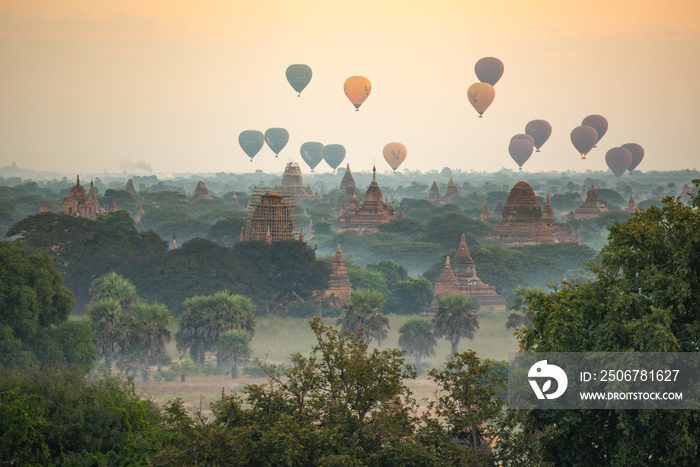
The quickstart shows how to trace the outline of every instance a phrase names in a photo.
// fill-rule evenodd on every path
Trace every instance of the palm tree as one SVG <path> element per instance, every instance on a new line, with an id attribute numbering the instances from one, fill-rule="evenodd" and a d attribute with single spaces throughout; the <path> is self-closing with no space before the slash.
<path id="1" fill-rule="evenodd" d="M 251 350 L 250 346 L 251 336 L 248 331 L 237 329 L 232 329 L 221 334 L 217 343 L 217 363 L 222 365 L 227 364 L 231 364 L 231 377 L 235 379 L 238 375 L 238 364 L 246 360 L 250 357 Z"/>
<path id="2" fill-rule="evenodd" d="M 130 341 L 134 349 L 138 349 L 141 357 L 139 368 L 145 382 L 149 379 L 149 370 L 150 366 L 158 364 L 167 353 L 166 346 L 172 338 L 170 327 L 172 323 L 172 317 L 167 307 L 163 304 L 156 303 L 150 304 L 138 300 L 134 305 L 128 318 L 130 330 Z"/>
<path id="3" fill-rule="evenodd" d="M 113 360 L 119 353 L 128 348 L 129 340 L 129 331 L 125 316 L 119 302 L 114 299 L 102 299 L 92 304 L 87 310 L 87 315 L 94 334 L 95 343 L 99 356 L 105 359 L 105 364 L 108 375 L 111 375 L 112 365 Z"/>
<path id="4" fill-rule="evenodd" d="M 478 308 L 477 302 L 473 298 L 468 295 L 459 293 L 446 293 L 439 296 L 437 300 L 437 311 L 433 319 L 435 326 L 435 336 L 444 338 L 451 342 L 451 348 L 452 354 L 457 353 L 459 342 L 462 338 L 473 339 L 476 331 L 479 329 L 478 317 L 475 312 Z"/>
<path id="5" fill-rule="evenodd" d="M 360 333 L 365 343 L 368 343 L 372 338 L 376 339 L 379 346 L 383 340 L 387 338 L 389 325 L 389 319 L 379 312 L 384 303 L 384 298 L 381 292 L 370 289 L 359 289 L 352 292 L 350 299 L 343 306 L 343 315 L 338 319 L 337 324 L 344 331 L 355 333 Z"/>
<path id="6" fill-rule="evenodd" d="M 529 302 L 525 295 L 532 293 L 538 293 L 543 292 L 542 288 L 538 286 L 530 287 L 518 286 L 513 289 L 514 298 L 507 304 L 507 310 L 512 311 L 512 312 L 508 317 L 506 323 L 506 329 L 514 329 L 526 327 L 529 328 L 532 324 L 532 316 L 530 315 Z"/>
<path id="7" fill-rule="evenodd" d="M 256 304 L 249 298 L 241 295 L 232 295 L 225 291 L 221 291 L 209 296 L 197 296 L 186 299 L 183 303 L 184 310 L 180 317 L 180 329 L 176 334 L 177 348 L 179 352 L 183 353 L 189 350 L 192 360 L 203 365 L 205 353 L 214 349 L 220 335 L 231 329 L 241 329 L 253 334 L 256 322 L 254 313 Z"/>
<path id="8" fill-rule="evenodd" d="M 131 305 L 136 302 L 137 298 L 136 288 L 130 280 L 121 276 L 114 272 L 109 272 L 95 279 L 90 288 L 91 302 L 97 302 L 104 299 L 115 299 L 128 315 Z"/>
<path id="9" fill-rule="evenodd" d="M 422 318 L 413 318 L 406 321 L 401 327 L 399 331 L 399 347 L 409 355 L 414 357 L 416 366 L 418 366 L 422 358 L 436 356 L 435 347 L 437 343 L 434 333 L 434 325 L 430 320 Z"/>

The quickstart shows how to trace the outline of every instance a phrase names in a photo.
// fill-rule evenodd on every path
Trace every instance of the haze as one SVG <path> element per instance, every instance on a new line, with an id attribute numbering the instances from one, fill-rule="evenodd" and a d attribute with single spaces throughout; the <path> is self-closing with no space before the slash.
<path id="1" fill-rule="evenodd" d="M 354 170 L 389 169 L 381 157 L 384 144 L 399 140 L 409 148 L 402 170 L 456 169 L 482 171 L 518 168 L 506 151 L 511 135 L 524 132 L 525 123 L 533 119 L 547 119 L 554 129 L 550 140 L 524 165 L 524 171 L 605 170 L 604 154 L 612 147 L 636 141 L 647 151 L 639 170 L 675 170 L 698 167 L 697 132 L 700 123 L 700 7 L 694 0 L 586 2 L 538 1 L 327 1 L 148 1 L 97 2 L 85 0 L 24 0 L 0 5 L 0 167 L 15 161 L 22 167 L 68 173 L 113 171 L 144 172 L 282 172 L 285 161 L 301 162 L 299 147 L 305 141 L 343 144 Z M 480 120 L 467 100 L 466 89 L 475 82 L 474 63 L 485 56 L 499 57 L 506 69 L 497 85 L 495 101 Z M 238 144 L 238 133 L 247 129 L 265 130 L 273 126 L 289 129 L 290 141 L 277 160 L 267 146 L 250 163 Z M 569 141 L 569 133 L 587 114 L 602 114 L 609 120 L 609 131 L 584 162 Z M 343 81 L 351 75 L 364 75 L 372 81 L 372 93 L 358 113 L 343 94 Z M 314 70 L 311 82 L 299 98 L 284 78 L 287 65 L 304 62 Z M 331 171 L 323 162 L 316 171 Z"/>

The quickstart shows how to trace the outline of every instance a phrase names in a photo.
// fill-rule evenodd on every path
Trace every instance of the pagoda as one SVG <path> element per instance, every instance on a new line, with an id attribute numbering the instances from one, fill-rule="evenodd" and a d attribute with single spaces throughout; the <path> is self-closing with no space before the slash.
<path id="1" fill-rule="evenodd" d="M 376 179 L 376 167 L 373 167 L 373 177 L 370 185 L 365 194 L 364 201 L 360 202 L 354 192 L 350 204 L 347 208 L 343 206 L 338 222 L 338 232 L 342 232 L 348 230 L 355 231 L 361 234 L 365 232 L 370 233 L 374 233 L 378 232 L 377 225 L 383 223 L 387 223 L 397 218 L 396 210 L 394 205 L 389 206 L 383 199 L 381 190 Z"/>
<path id="2" fill-rule="evenodd" d="M 125 191 L 133 195 L 137 195 L 138 194 L 136 190 L 135 189 L 132 179 L 130 177 L 127 182 L 125 187 Z"/>
<path id="3" fill-rule="evenodd" d="M 44 198 L 42 198 L 42 200 L 40 204 L 39 205 L 39 213 L 47 213 L 48 211 L 48 205 Z"/>
<path id="4" fill-rule="evenodd" d="M 626 211 L 632 213 L 636 211 L 636 205 L 634 197 L 630 196 L 630 199 L 628 203 L 628 208 L 627 206 Z"/>
<path id="5" fill-rule="evenodd" d="M 195 203 L 204 200 L 210 200 L 214 199 L 208 194 L 208 190 L 205 184 L 200 180 L 197 185 L 193 196 L 190 202 Z"/>
<path id="6" fill-rule="evenodd" d="M 484 201 L 484 202 L 480 216 L 480 220 L 483 224 L 488 225 L 489 223 L 488 219 L 490 214 L 488 210 L 486 201 Z"/>
<path id="7" fill-rule="evenodd" d="M 446 193 L 445 191 L 444 199 L 447 203 L 451 201 L 453 197 L 458 196 L 458 191 L 457 187 L 454 182 L 452 177 L 451 177 L 448 184 L 446 188 Z"/>
<path id="8" fill-rule="evenodd" d="M 492 232 L 489 238 L 500 242 L 506 246 L 512 246 L 533 245 L 553 242 L 551 230 L 542 220 L 542 210 L 531 186 L 523 181 L 519 181 L 512 189 L 504 206 L 502 216 L 503 220 Z"/>
<path id="9" fill-rule="evenodd" d="M 441 273 L 434 286 L 434 296 L 430 307 L 434 309 L 437 307 L 437 300 L 439 296 L 448 293 L 461 293 L 460 284 L 450 264 L 450 258 L 448 255 L 445 260 L 445 265 Z"/>
<path id="10" fill-rule="evenodd" d="M 434 204 L 442 204 L 443 200 L 438 186 L 436 182 L 434 180 L 433 183 L 430 189 L 427 199 L 430 202 Z"/>
<path id="11" fill-rule="evenodd" d="M 324 293 L 324 297 L 328 298 L 332 306 L 337 307 L 341 306 L 350 298 L 351 292 L 351 284 L 347 274 L 347 269 L 342 254 L 340 245 L 338 244 L 335 256 L 332 265 L 328 288 Z"/>
<path id="12" fill-rule="evenodd" d="M 72 216 L 78 216 L 86 218 L 94 216 L 98 214 L 98 205 L 96 205 L 94 200 L 86 195 L 85 188 L 80 184 L 79 175 L 77 175 L 76 184 L 72 187 L 70 196 L 64 198 L 62 205 L 62 213 Z"/>
<path id="13" fill-rule="evenodd" d="M 269 243 L 274 241 L 295 240 L 298 236 L 298 214 L 294 194 L 283 190 L 278 191 L 260 187 L 256 187 L 249 201 L 249 207 L 245 227 L 245 233 L 241 235 L 241 240 L 265 241 Z"/>
<path id="14" fill-rule="evenodd" d="M 466 236 L 463 234 L 452 264 L 452 269 L 458 281 L 460 291 L 478 299 L 479 307 L 481 309 L 491 308 L 497 310 L 506 310 L 506 301 L 504 297 L 496 293 L 496 287 L 484 283 L 476 274 L 476 267 L 468 249 L 466 242 Z"/>
<path id="15" fill-rule="evenodd" d="M 586 199 L 574 212 L 575 219 L 579 220 L 598 217 L 603 213 L 608 212 L 608 208 L 598 200 L 596 191 L 592 182 L 591 187 L 587 194 Z"/>
<path id="16" fill-rule="evenodd" d="M 141 221 L 145 214 L 145 211 L 143 210 L 142 203 L 140 203 L 137 211 L 134 217 L 134 219 L 135 223 L 139 223 Z"/>
<path id="17" fill-rule="evenodd" d="M 301 200 L 314 199 L 318 199 L 318 195 L 314 195 L 310 187 L 311 186 L 303 187 L 302 174 L 299 164 L 291 162 L 285 166 L 285 170 L 283 174 L 281 185 L 282 189 L 292 192 L 297 200 Z"/>

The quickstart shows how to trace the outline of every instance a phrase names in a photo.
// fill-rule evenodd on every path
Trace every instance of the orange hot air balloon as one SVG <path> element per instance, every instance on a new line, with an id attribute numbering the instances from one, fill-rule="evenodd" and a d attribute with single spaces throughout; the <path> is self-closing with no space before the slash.
<path id="1" fill-rule="evenodd" d="M 471 104 L 479 114 L 479 118 L 482 118 L 482 115 L 494 100 L 495 94 L 495 89 L 491 84 L 479 82 L 471 85 L 468 89 L 468 96 Z"/>
<path id="2" fill-rule="evenodd" d="M 573 129 L 570 135 L 572 143 L 577 150 L 581 155 L 584 160 L 587 154 L 595 145 L 598 140 L 598 133 L 593 127 L 586 125 L 582 125 Z"/>
<path id="3" fill-rule="evenodd" d="M 396 171 L 406 158 L 407 154 L 407 149 L 403 144 L 396 142 L 392 142 L 385 145 L 383 149 L 383 154 L 384 158 L 391 168 Z"/>
<path id="4" fill-rule="evenodd" d="M 344 92 L 348 98 L 355 107 L 358 112 L 360 107 L 371 93 L 371 83 L 366 77 L 360 76 L 351 76 L 344 82 Z"/>

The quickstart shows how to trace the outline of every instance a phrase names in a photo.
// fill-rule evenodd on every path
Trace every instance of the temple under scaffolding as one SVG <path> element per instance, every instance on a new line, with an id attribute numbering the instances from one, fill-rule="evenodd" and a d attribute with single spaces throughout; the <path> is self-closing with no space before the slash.
<path id="1" fill-rule="evenodd" d="M 297 239 L 299 234 L 298 221 L 298 210 L 293 192 L 285 190 L 256 187 L 250 199 L 244 234 L 240 240 L 255 240 L 271 242 L 276 241 Z"/>

